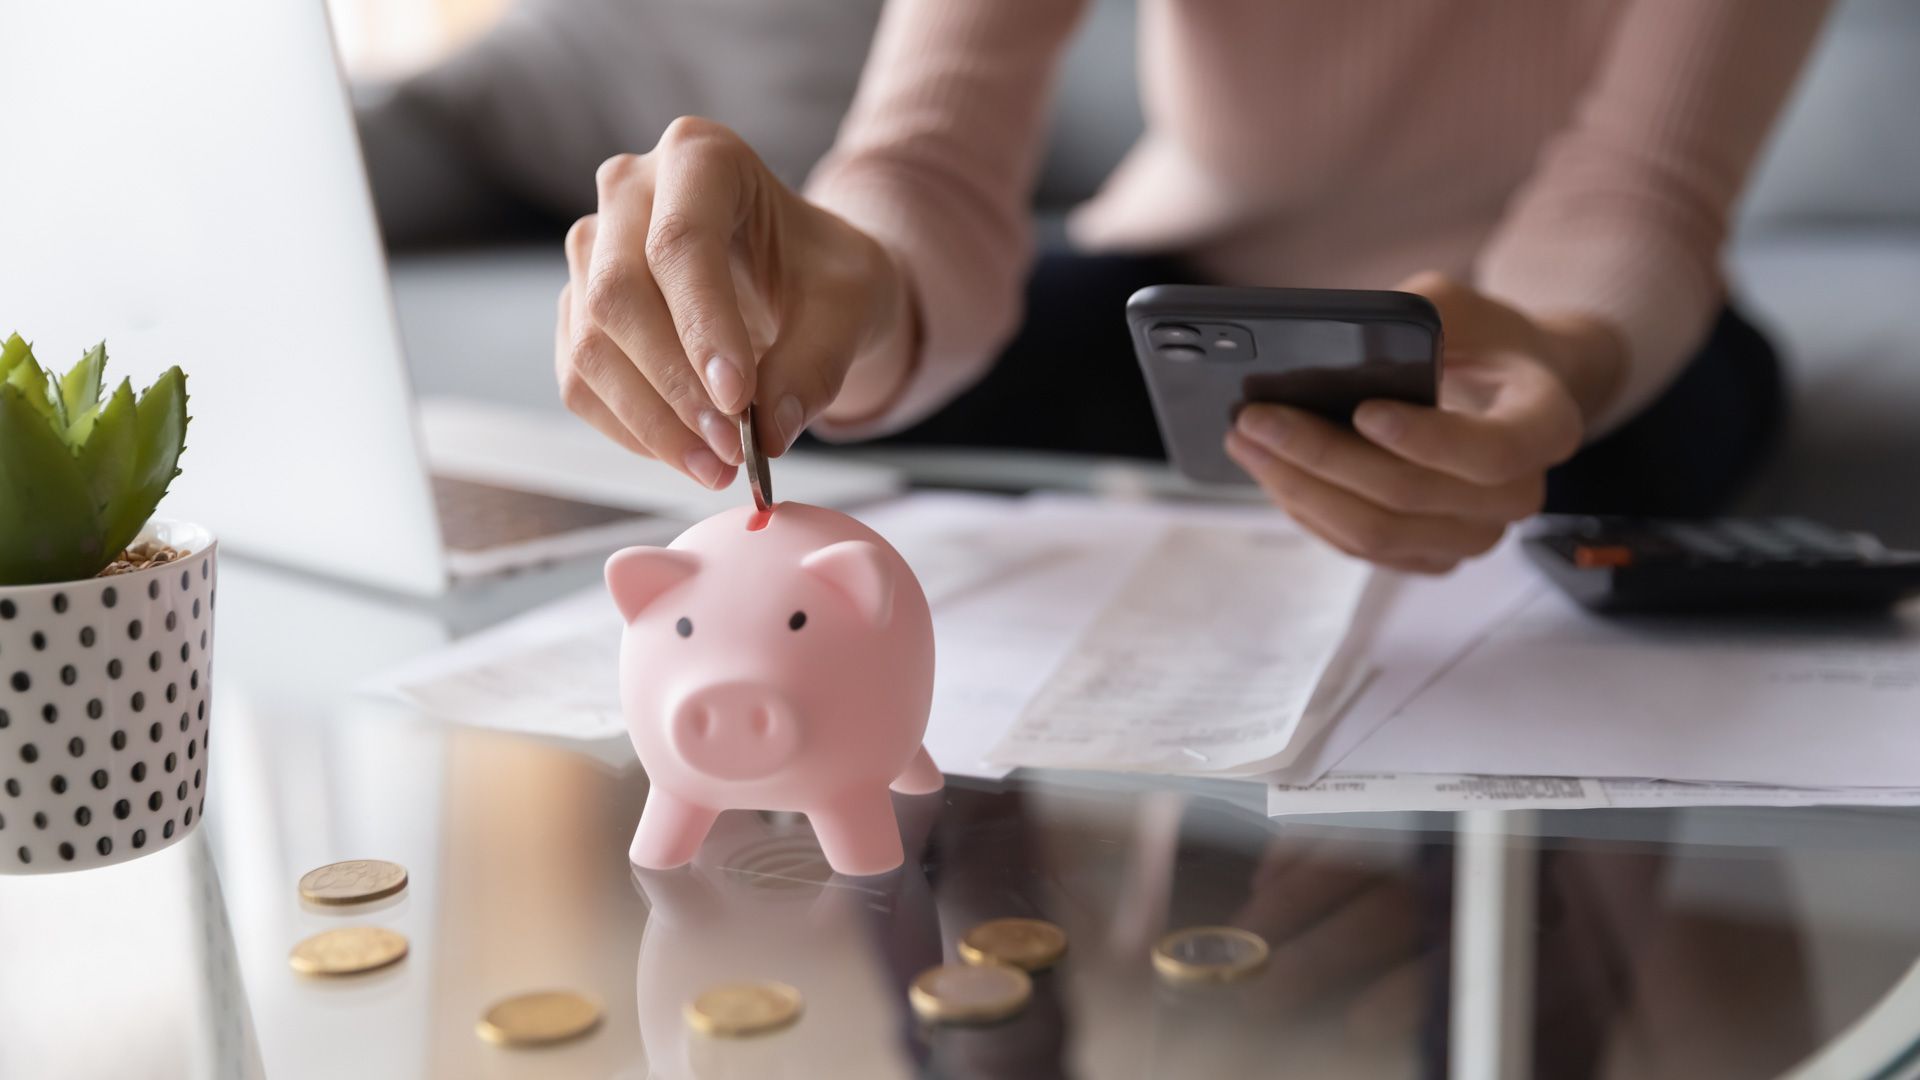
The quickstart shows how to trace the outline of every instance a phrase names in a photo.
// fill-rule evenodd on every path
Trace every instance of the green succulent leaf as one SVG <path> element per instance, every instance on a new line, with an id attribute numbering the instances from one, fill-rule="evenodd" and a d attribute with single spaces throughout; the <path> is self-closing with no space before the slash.
<path id="1" fill-rule="evenodd" d="M 88 430 L 78 447 L 78 461 L 87 481 L 90 498 L 97 511 L 105 521 L 116 496 L 132 489 L 137 455 L 135 447 L 137 434 L 136 400 L 129 381 L 124 378 L 110 398 L 87 414 L 83 421 Z"/>
<path id="2" fill-rule="evenodd" d="M 85 445 L 91 434 L 92 428 L 100 413 L 104 408 L 107 402 L 98 402 L 79 415 L 71 418 L 64 432 L 64 436 L 69 447 L 77 453 Z"/>
<path id="3" fill-rule="evenodd" d="M 0 585 L 80 580 L 92 576 L 136 537 L 176 476 L 188 422 L 185 377 L 178 367 L 170 368 L 141 395 L 124 379 L 104 398 L 105 343 L 88 350 L 62 377 L 40 367 L 28 343 L 15 334 L 0 343 Z"/>
<path id="4" fill-rule="evenodd" d="M 99 403 L 103 385 L 103 372 L 106 360 L 104 341 L 87 351 L 60 381 L 60 396 L 70 425 Z"/>
<path id="5" fill-rule="evenodd" d="M 0 347 L 0 381 L 5 381 L 15 365 L 23 360 L 32 361 L 31 346 L 20 337 L 16 331 Z"/>
<path id="6" fill-rule="evenodd" d="M 133 540 L 165 494 L 171 479 L 178 474 L 177 461 L 184 444 L 187 423 L 185 377 L 177 366 L 167 370 L 139 398 L 135 406 L 133 469 L 129 483 L 115 492 L 103 512 L 108 550 L 116 553 Z M 100 420 L 95 421 L 93 438 L 98 436 Z"/>
<path id="7" fill-rule="evenodd" d="M 7 377 L 7 384 L 12 386 L 23 395 L 23 400 L 41 414 L 45 422 L 53 424 L 59 429 L 66 428 L 64 410 L 56 395 L 51 391 L 48 373 L 29 357 L 26 361 L 15 364 Z"/>
<path id="8" fill-rule="evenodd" d="M 79 461 L 49 422 L 43 407 L 9 380 L 0 384 L 0 583 L 30 584 L 81 579 L 91 576 L 108 560 L 109 550 Z"/>

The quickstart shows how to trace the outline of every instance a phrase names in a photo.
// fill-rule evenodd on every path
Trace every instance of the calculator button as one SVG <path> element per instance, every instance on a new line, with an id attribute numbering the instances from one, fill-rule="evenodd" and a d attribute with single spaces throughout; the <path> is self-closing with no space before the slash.
<path id="1" fill-rule="evenodd" d="M 1599 545 L 1584 544 L 1574 547 L 1573 560 L 1575 566 L 1584 569 L 1628 567 L 1634 562 L 1634 553 L 1632 549 L 1622 545 Z"/>
<path id="2" fill-rule="evenodd" d="M 1776 559 L 1789 559 L 1797 557 L 1800 553 L 1794 543 L 1778 534 L 1753 522 L 1738 520 L 1725 520 L 1714 523 L 1718 532 L 1736 541 L 1745 551 Z"/>
<path id="3" fill-rule="evenodd" d="M 1772 527 L 1779 533 L 1789 537 L 1807 551 L 1822 556 L 1851 559 L 1860 557 L 1863 553 L 1860 543 L 1852 536 L 1804 519 L 1780 518 L 1771 522 Z"/>
<path id="4" fill-rule="evenodd" d="M 1661 525 L 1662 532 L 1689 553 L 1708 560 L 1733 560 L 1740 558 L 1741 550 L 1725 539 L 1700 526 L 1674 522 Z"/>
<path id="5" fill-rule="evenodd" d="M 1598 546 L 1618 546 L 1630 549 L 1634 554 L 1634 561 L 1638 563 L 1683 561 L 1690 553 L 1656 529 L 1636 528 L 1615 537 L 1610 537 Z"/>

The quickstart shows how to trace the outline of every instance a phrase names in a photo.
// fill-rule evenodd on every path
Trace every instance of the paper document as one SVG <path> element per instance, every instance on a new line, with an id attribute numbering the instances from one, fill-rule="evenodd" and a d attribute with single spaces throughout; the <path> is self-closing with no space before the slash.
<path id="1" fill-rule="evenodd" d="M 1344 650 L 1352 654 L 1364 682 L 1333 724 L 1325 725 L 1316 738 L 1303 729 L 1302 738 L 1308 740 L 1273 779 L 1304 785 L 1324 775 L 1470 647 L 1517 610 L 1541 587 L 1540 579 L 1520 551 L 1518 537 L 1510 534 L 1500 547 L 1442 577 L 1378 573 L 1370 585 Z"/>
<path id="2" fill-rule="evenodd" d="M 1827 788 L 1920 786 L 1920 608 L 1884 618 L 1629 618 L 1596 616 L 1542 584 L 1513 616 L 1484 636 L 1338 764 L 1340 771 L 1362 773 L 1444 772 L 1563 776 L 1604 775 Z"/>
<path id="3" fill-rule="evenodd" d="M 1349 812 L 1626 808 L 1705 806 L 1920 805 L 1920 788 L 1792 788 L 1739 784 L 1691 783 L 1640 779 L 1470 775 L 1348 773 L 1336 772 L 1306 786 L 1272 785 L 1267 792 L 1269 816 Z"/>
<path id="4" fill-rule="evenodd" d="M 624 737 L 625 727 L 618 700 L 617 659 L 621 628 L 618 614 L 604 588 L 594 586 L 468 637 L 439 652 L 388 673 L 368 689 L 393 695 L 429 714 L 471 725 L 562 739 L 594 740 Z"/>
<path id="5" fill-rule="evenodd" d="M 935 687 L 926 745 L 938 765 L 947 773 L 994 778 L 1006 776 L 1013 766 L 989 758 L 989 752 L 1080 639 L 1107 600 L 1156 538 L 1157 532 L 1088 529 L 1077 517 L 1027 513 L 1023 501 L 974 496 L 915 495 L 873 509 L 862 518 L 893 542 L 921 578 L 933 610 L 936 645 Z"/>
<path id="6" fill-rule="evenodd" d="M 1178 525 L 1168 529 L 993 752 L 992 759 L 1006 765 L 1190 772 L 1227 770 L 1273 760 L 1284 753 L 1348 630 L 1368 569 L 1291 529 Z"/>
<path id="7" fill-rule="evenodd" d="M 1276 513 L 1206 507 L 1128 506 L 1057 497 L 1033 500 L 925 492 L 866 508 L 858 514 L 899 549 L 920 578 L 932 608 L 937 652 L 932 711 L 925 742 L 938 765 L 952 774 L 999 778 L 1018 765 L 1242 775 L 1263 773 L 1284 758 L 1291 736 L 1331 718 L 1361 679 L 1355 664 L 1335 662 L 1368 570 L 1306 538 Z M 618 616 L 598 587 L 490 629 L 387 678 L 388 689 L 426 711 L 466 723 L 576 740 L 623 737 L 617 685 Z"/>

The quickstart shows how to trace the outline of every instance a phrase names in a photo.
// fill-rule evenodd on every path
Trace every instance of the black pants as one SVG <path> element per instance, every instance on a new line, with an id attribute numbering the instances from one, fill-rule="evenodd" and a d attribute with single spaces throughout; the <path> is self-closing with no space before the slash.
<path id="1" fill-rule="evenodd" d="M 1027 287 L 1025 323 L 985 379 L 926 421 L 887 440 L 894 443 L 1067 451 L 1155 459 L 1166 457 L 1123 318 L 1124 302 L 1133 291 L 1149 284 L 1194 281 L 1181 262 L 1171 258 L 1054 255 L 1041 259 Z M 1549 511 L 1683 516 L 1715 513 L 1725 507 L 1766 456 L 1784 420 L 1784 391 L 1779 360 L 1766 338 L 1730 307 L 1724 310 L 1679 379 L 1645 411 L 1549 474 Z"/>

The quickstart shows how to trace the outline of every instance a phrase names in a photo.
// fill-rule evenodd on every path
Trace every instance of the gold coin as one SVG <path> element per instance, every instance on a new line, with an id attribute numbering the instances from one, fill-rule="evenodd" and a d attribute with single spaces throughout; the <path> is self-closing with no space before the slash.
<path id="1" fill-rule="evenodd" d="M 984 1024 L 1005 1019 L 1020 1011 L 1030 999 L 1032 986 L 1029 976 L 1020 969 L 996 962 L 984 964 L 945 964 L 926 970 L 914 979 L 909 989 L 910 1005 L 922 1019 L 930 1022 Z"/>
<path id="2" fill-rule="evenodd" d="M 750 402 L 737 419 L 741 439 L 743 466 L 748 478 L 750 490 L 757 510 L 766 511 L 774 505 L 768 458 L 759 444 L 754 407 Z"/>
<path id="3" fill-rule="evenodd" d="M 802 1009 L 802 997 L 796 989 L 783 983 L 763 981 L 720 985 L 707 989 L 684 1007 L 684 1016 L 690 1027 L 703 1034 L 720 1037 L 738 1037 L 769 1033 L 789 1027 L 798 1020 Z"/>
<path id="4" fill-rule="evenodd" d="M 481 1038 L 499 1045 L 532 1046 L 562 1042 L 584 1035 L 597 1027 L 602 1017 L 602 1010 L 598 1002 L 586 996 L 569 991 L 537 991 L 508 998 L 491 1005 L 477 1023 L 476 1029 Z"/>
<path id="5" fill-rule="evenodd" d="M 291 950 L 289 961 L 294 970 L 309 975 L 349 975 L 375 970 L 392 964 L 405 957 L 408 951 L 408 940 L 399 933 L 379 927 L 351 926 L 326 931 L 303 940 Z"/>
<path id="6" fill-rule="evenodd" d="M 302 898 L 318 904 L 341 905 L 371 901 L 394 895 L 406 887 L 409 879 L 405 868 L 397 864 L 381 860 L 350 860 L 329 864 L 310 871 L 300 879 L 299 890 Z"/>
<path id="7" fill-rule="evenodd" d="M 1055 964 L 1066 951 L 1067 937 L 1059 927 L 1047 921 L 1027 918 L 1001 918 L 982 923 L 969 930 L 958 943 L 958 953 L 967 964 L 977 965 L 998 962 L 1030 972 L 1043 970 Z"/>
<path id="8" fill-rule="evenodd" d="M 1156 971 L 1169 981 L 1183 983 L 1238 981 L 1262 970 L 1268 960 L 1269 949 L 1265 940 L 1257 934 L 1241 928 L 1222 926 L 1201 926 L 1183 929 L 1166 935 L 1153 947 L 1152 960 Z"/>

